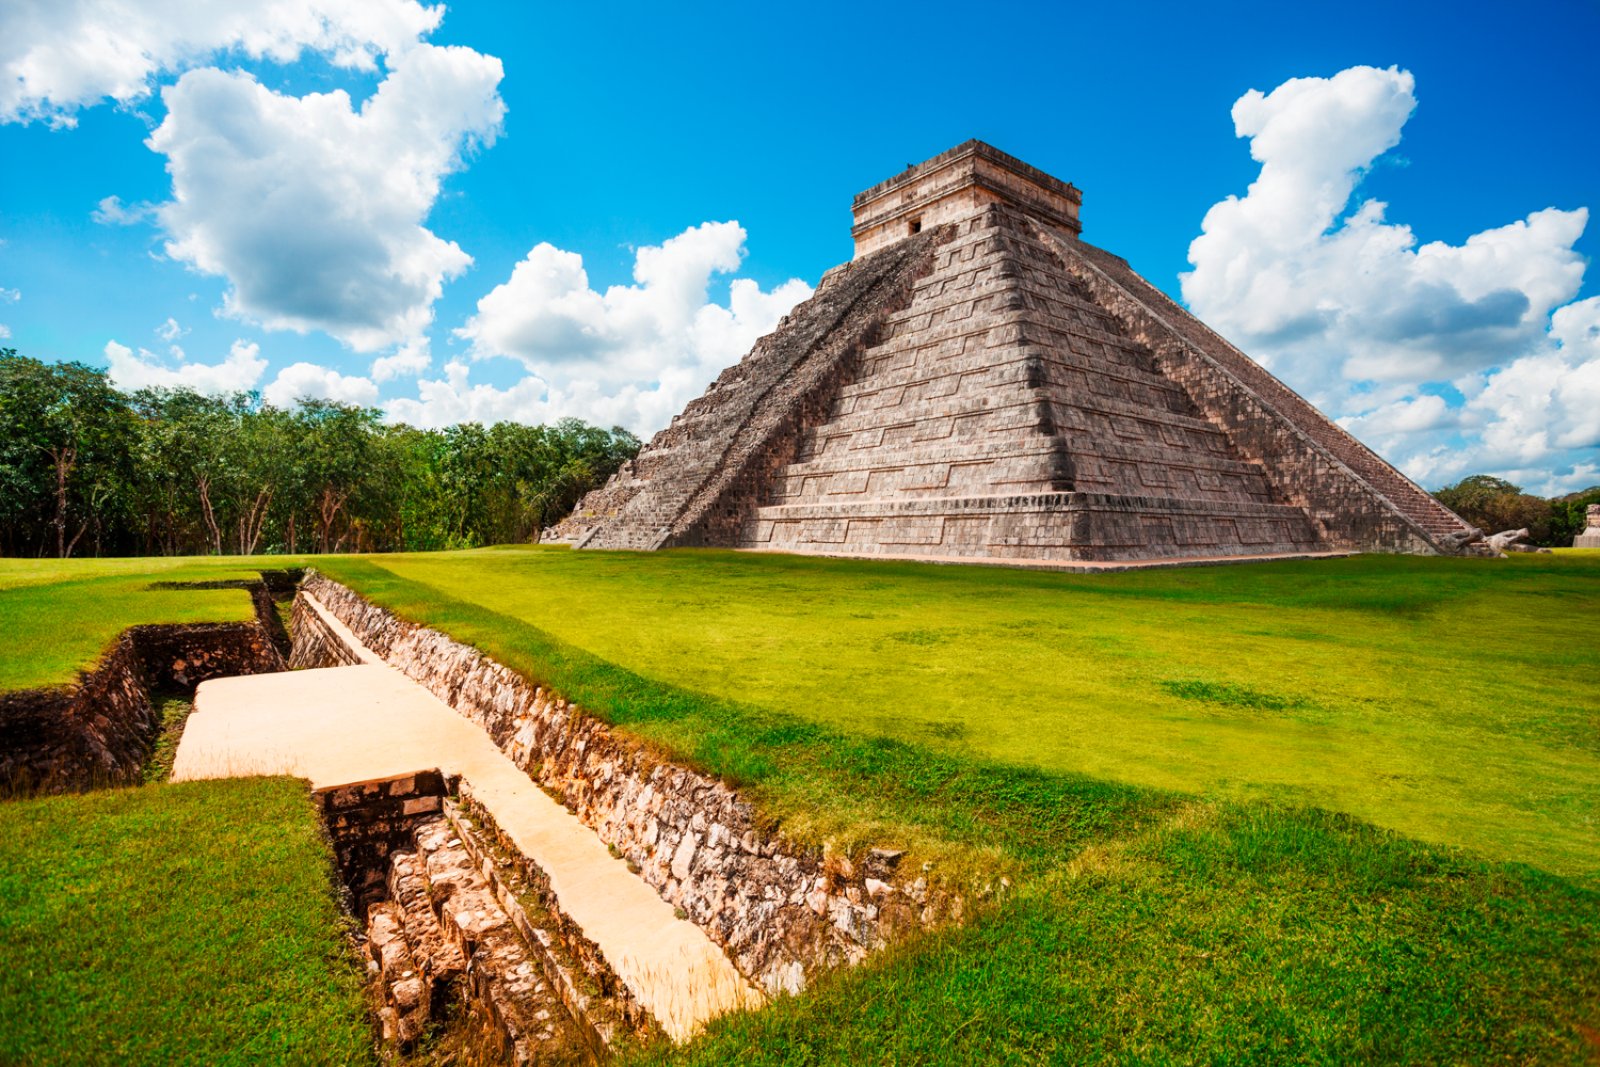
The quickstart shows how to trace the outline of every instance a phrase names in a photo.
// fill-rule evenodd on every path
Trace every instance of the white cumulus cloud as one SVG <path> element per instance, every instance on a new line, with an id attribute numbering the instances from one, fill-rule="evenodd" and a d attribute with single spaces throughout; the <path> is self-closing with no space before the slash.
<path id="1" fill-rule="evenodd" d="M 164 365 L 159 356 L 143 348 L 137 352 L 115 341 L 108 342 L 104 349 L 111 380 L 120 389 L 131 391 L 149 387 L 186 388 L 205 393 L 223 394 L 249 390 L 255 387 L 267 370 L 267 361 L 260 356 L 258 345 L 240 340 L 233 343 L 227 356 L 216 364 L 185 362 L 175 367 Z"/>
<path id="2" fill-rule="evenodd" d="M 385 407 L 391 419 L 424 428 L 438 428 L 466 421 L 474 421 L 490 424 L 501 421 L 540 423 L 556 418 L 546 383 L 531 375 L 504 389 L 485 384 L 469 384 L 470 366 L 459 360 L 452 360 L 445 365 L 443 378 L 419 381 L 417 397 L 392 400 Z"/>
<path id="3" fill-rule="evenodd" d="M 146 221 L 154 215 L 154 206 L 148 203 L 124 204 L 118 195 L 103 197 L 99 202 L 95 210 L 91 212 L 91 218 L 98 224 L 116 226 L 130 226 Z"/>
<path id="4" fill-rule="evenodd" d="M 1402 129 L 1416 106 L 1415 81 L 1405 70 L 1353 67 L 1328 78 L 1294 78 L 1266 94 L 1252 89 L 1237 101 L 1232 112 L 1237 136 L 1247 139 L 1261 171 L 1244 196 L 1230 196 L 1209 209 L 1188 254 L 1192 270 L 1181 276 L 1183 297 L 1195 313 L 1411 473 L 1434 484 L 1477 469 L 1534 470 L 1547 488 L 1574 479 L 1587 423 L 1567 406 L 1588 396 L 1588 348 L 1563 339 L 1575 331 L 1585 262 L 1574 246 L 1587 224 L 1587 209 L 1551 207 L 1469 237 L 1462 243 L 1420 242 L 1409 226 L 1387 218 L 1387 204 L 1356 196 L 1362 177 L 1401 140 Z M 1561 427 L 1542 431 L 1532 424 L 1543 419 Z"/>
<path id="5" fill-rule="evenodd" d="M 362 352 L 416 339 L 429 324 L 444 281 L 461 273 L 472 261 L 467 253 L 422 225 L 439 194 L 441 180 L 473 145 L 492 143 L 505 110 L 497 91 L 502 75 L 501 61 L 466 48 L 419 45 L 398 58 L 374 95 L 357 109 L 344 91 L 296 97 L 273 92 L 246 74 L 209 69 L 193 70 L 162 92 L 169 113 L 147 143 L 169 159 L 174 198 L 157 209 L 170 256 L 230 282 L 225 312 L 272 329 L 325 332 Z"/>
<path id="6" fill-rule="evenodd" d="M 426 338 L 420 338 L 404 344 L 393 353 L 374 359 L 370 369 L 370 377 L 378 383 L 405 376 L 417 376 L 431 367 L 431 351 Z"/>
<path id="7" fill-rule="evenodd" d="M 632 285 L 613 285 L 602 292 L 591 287 L 581 256 L 541 242 L 513 270 L 510 278 L 479 300 L 476 312 L 456 334 L 469 341 L 474 358 L 506 357 L 520 361 L 534 376 L 515 387 L 512 400 L 488 385 L 467 386 L 465 364 L 424 386 L 418 401 L 390 404 L 391 415 L 427 424 L 438 423 L 442 411 L 531 404 L 555 417 L 573 414 L 602 424 L 620 424 L 645 434 L 661 427 L 725 367 L 737 361 L 797 303 L 811 295 L 811 286 L 794 278 L 766 292 L 750 278 L 733 278 L 725 305 L 709 298 L 713 277 L 737 271 L 743 258 L 746 233 L 737 222 L 709 222 L 689 228 L 659 245 L 640 248 L 635 256 Z"/>
<path id="8" fill-rule="evenodd" d="M 0 9 L 0 122 L 43 120 L 57 126 L 72 126 L 77 111 L 108 99 L 127 105 L 148 96 L 156 77 L 192 67 L 222 52 L 286 64 L 308 51 L 326 54 L 338 65 L 370 70 L 377 56 L 401 53 L 439 25 L 444 6 L 425 6 L 412 0 L 270 0 L 246 4 L 221 0 L 9 0 Z"/>
<path id="9" fill-rule="evenodd" d="M 1466 405 L 1466 414 L 1480 429 L 1483 457 L 1503 469 L 1537 469 L 1547 457 L 1564 451 L 1600 449 L 1600 296 L 1558 308 L 1552 319 L 1551 337 L 1556 344 L 1466 384 L 1474 394 Z"/>
<path id="10" fill-rule="evenodd" d="M 275 406 L 286 408 L 303 399 L 329 400 L 369 407 L 377 402 L 378 392 L 376 384 L 368 378 L 346 375 L 331 369 L 307 362 L 297 362 L 283 369 L 262 391 L 263 400 Z"/>

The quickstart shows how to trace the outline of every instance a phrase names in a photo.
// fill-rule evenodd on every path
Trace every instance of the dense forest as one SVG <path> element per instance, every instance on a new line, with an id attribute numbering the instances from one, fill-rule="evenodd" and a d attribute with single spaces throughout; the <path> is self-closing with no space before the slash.
<path id="1" fill-rule="evenodd" d="M 418 550 L 530 541 L 639 450 L 639 439 L 622 428 L 603 430 L 570 418 L 549 426 L 467 423 L 436 431 L 384 423 L 378 410 L 324 401 L 304 401 L 288 410 L 265 404 L 254 394 L 213 397 L 186 390 L 148 389 L 126 394 L 113 387 L 104 371 L 79 363 L 45 363 L 0 348 L 0 556 L 231 554 Z"/>

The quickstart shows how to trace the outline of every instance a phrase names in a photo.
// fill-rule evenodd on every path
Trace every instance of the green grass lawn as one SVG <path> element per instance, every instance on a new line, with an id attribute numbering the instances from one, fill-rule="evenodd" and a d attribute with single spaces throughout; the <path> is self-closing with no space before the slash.
<path id="1" fill-rule="evenodd" d="M 128 626 L 150 623 L 239 622 L 254 617 L 249 594 L 240 589 L 187 590 L 151 589 L 153 583 L 257 578 L 260 568 L 287 565 L 274 560 L 254 564 L 234 558 L 178 559 L 28 560 L 0 558 L 0 683 L 0 691 L 54 686 L 71 682 L 79 671 L 93 666 L 107 646 Z"/>
<path id="2" fill-rule="evenodd" d="M 707 723 L 632 707 L 608 709 L 611 697 L 570 691 L 583 677 L 561 677 L 560 645 L 676 689 L 833 731 L 897 739 L 956 758 L 1234 799 L 1260 799 L 1339 810 L 1423 840 L 1467 846 L 1487 858 L 1517 860 L 1594 883 L 1600 870 L 1600 553 L 1517 557 L 1499 561 L 1370 556 L 1336 560 L 1080 575 L 718 552 L 582 553 L 549 547 L 329 560 L 322 568 L 409 617 L 439 625 L 576 697 L 681 749 L 701 750 Z M 737 775 L 745 738 L 730 735 L 721 766 Z M 772 798 L 783 813 L 805 818 L 817 798 L 802 794 L 795 804 Z"/>
<path id="3" fill-rule="evenodd" d="M 153 786 L 5 803 L 0 857 L 0 1064 L 357 1064 L 373 1062 L 360 968 L 345 940 L 333 890 L 332 857 L 303 781 L 266 778 Z"/>
<path id="4" fill-rule="evenodd" d="M 1600 611 L 1600 553 L 1480 561 L 1385 558 L 1080 575 L 687 551 L 646 555 L 523 548 L 314 561 L 382 605 L 468 641 L 682 760 L 733 780 L 792 835 L 842 848 L 898 843 L 976 901 L 966 925 L 907 943 L 763 1011 L 724 1020 L 688 1047 L 645 1049 L 640 1060 L 705 1064 L 1048 1063 L 1583 1063 L 1600 1059 L 1600 647 L 1588 636 Z M 0 597 L 79 581 L 72 567 L 21 588 L 0 569 Z M 135 594 L 146 579 L 131 565 L 93 573 Z M 183 563 L 199 579 L 239 562 Z M 33 864 L 58 845 L 30 837 Z M 115 938 L 136 939 L 131 921 L 114 920 Z"/>
<path id="5" fill-rule="evenodd" d="M 682 1049 L 652 1048 L 636 1058 L 640 1063 L 714 1065 L 845 1064 L 1582 1064 L 1600 1056 L 1600 945 L 1595 937 L 1597 895 L 1532 870 L 1484 866 L 1323 813 L 1197 802 L 1143 832 L 1098 844 L 971 923 L 895 949 L 763 1011 L 719 1020 L 704 1037 Z"/>
<path id="6" fill-rule="evenodd" d="M 327 562 L 323 568 L 402 614 L 454 633 L 691 763 L 736 780 L 793 834 L 843 847 L 907 843 L 957 884 L 996 891 L 968 925 L 911 943 L 764 1011 L 725 1020 L 687 1048 L 647 1050 L 644 1061 L 700 1063 L 1582 1063 L 1600 1052 L 1600 894 L 1595 891 L 1595 648 L 1581 638 L 1600 597 L 1600 560 L 1564 557 L 1480 562 L 1392 558 L 1084 576 L 693 552 L 641 555 L 502 550 Z M 1343 810 L 1479 853 L 1431 845 L 1305 803 Z M 1492 773 L 1511 801 L 1475 781 Z"/>

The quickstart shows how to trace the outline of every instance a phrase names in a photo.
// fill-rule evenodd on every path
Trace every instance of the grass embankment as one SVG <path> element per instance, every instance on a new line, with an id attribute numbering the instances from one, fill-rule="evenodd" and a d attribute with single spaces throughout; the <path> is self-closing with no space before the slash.
<path id="1" fill-rule="evenodd" d="M 697 698 L 666 710 L 568 653 L 580 651 L 671 688 L 854 736 L 892 737 L 945 755 L 1157 788 L 1336 809 L 1419 838 L 1600 882 L 1600 670 L 1600 554 L 1520 557 L 1499 561 L 1388 557 L 1081 575 L 712 552 L 641 554 L 507 549 L 328 561 L 324 569 L 410 617 L 438 625 L 604 713 L 696 754 L 749 781 L 767 777 L 764 742 L 718 724 Z M 782 815 L 814 818 L 815 798 L 802 794 Z"/>
<path id="2" fill-rule="evenodd" d="M 92 667 L 109 644 L 127 627 L 151 623 L 209 623 L 246 621 L 254 617 L 249 594 L 239 589 L 151 589 L 153 583 L 257 579 L 261 568 L 288 565 L 277 561 L 219 559 L 153 559 L 41 560 L 0 559 L 0 691 L 56 686 L 72 682 L 79 671 Z"/>
<path id="3" fill-rule="evenodd" d="M 283 778 L 162 785 L 4 803 L 0 856 L 0 1064 L 363 1063 L 374 1061 L 360 970 L 351 955 L 334 896 L 329 850 L 303 783 Z M 152 583 L 255 578 L 261 565 L 284 566 L 281 560 L 5 560 L 0 565 L 0 690 L 67 684 L 129 626 L 147 623 L 234 622 L 252 618 L 250 595 L 239 589 L 160 589 Z M 162 782 L 169 771 L 188 702 L 167 694 L 156 695 L 164 722 L 145 780 Z"/>
<path id="4" fill-rule="evenodd" d="M 908 945 L 766 1011 L 723 1021 L 687 1049 L 656 1049 L 646 1058 L 700 1063 L 1245 1062 L 1584 1062 L 1600 1049 L 1600 894 L 1575 880 L 1419 843 L 1336 814 L 1276 802 L 1311 798 L 1292 787 L 1297 775 L 1323 784 L 1312 798 L 1356 809 L 1381 778 L 1351 751 L 1417 768 L 1380 797 L 1415 789 L 1477 805 L 1473 818 L 1496 818 L 1497 807 L 1465 787 L 1473 774 L 1505 774 L 1497 746 L 1521 744 L 1526 821 L 1462 835 L 1491 860 L 1524 851 L 1581 876 L 1594 871 L 1594 779 L 1561 777 L 1594 765 L 1595 694 L 1581 674 L 1597 653 L 1572 637 L 1595 612 L 1600 567 L 1557 559 L 1497 564 L 1393 559 L 1082 577 L 693 553 L 641 556 L 505 551 L 326 562 L 323 568 L 393 610 L 456 635 L 690 762 L 739 782 L 792 832 L 842 845 L 905 842 L 969 885 L 1015 880 L 971 925 Z M 1192 749 L 1201 799 L 1162 790 Z M 1164 737 L 1186 743 L 1151 769 L 1134 757 Z M 1440 819 L 1428 828 L 1445 841 L 1472 821 Z M 1480 635 L 1462 620 L 1494 620 L 1498 633 Z M 920 634 L 960 631 L 954 644 Z"/>
<path id="5" fill-rule="evenodd" d="M 373 1061 L 359 968 L 344 939 L 332 887 L 331 858 L 304 782 L 266 778 L 167 785 L 8 802 L 0 850 L 0 1062 L 35 1064 L 355 1064 Z"/>

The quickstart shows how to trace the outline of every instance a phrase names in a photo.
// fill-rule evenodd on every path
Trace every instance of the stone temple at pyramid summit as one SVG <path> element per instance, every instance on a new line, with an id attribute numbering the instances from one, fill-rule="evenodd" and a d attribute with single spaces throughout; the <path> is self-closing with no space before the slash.
<path id="1" fill-rule="evenodd" d="M 716 546 L 768 551 L 1061 566 L 1367 552 L 1455 554 L 1479 532 L 1133 271 L 1123 259 L 1080 240 L 1080 191 L 982 142 L 969 141 L 864 191 L 853 199 L 855 258 L 827 272 L 812 298 L 799 306 L 548 535 L 584 550 Z"/>

